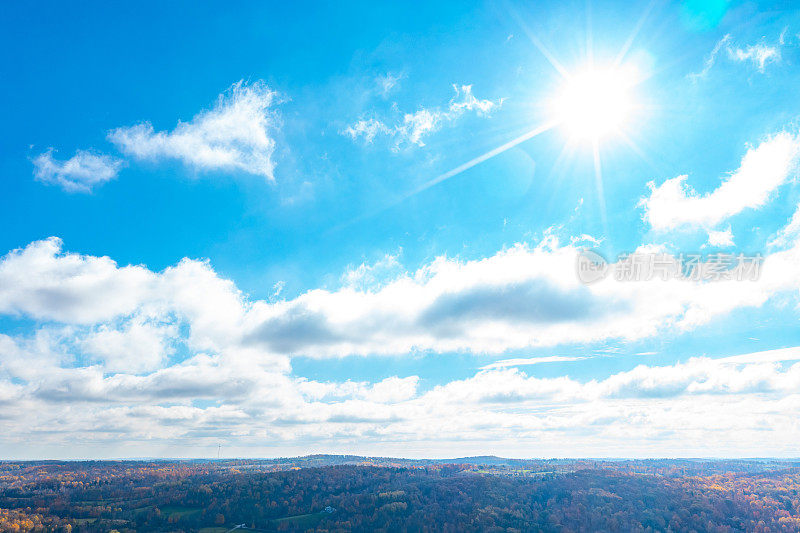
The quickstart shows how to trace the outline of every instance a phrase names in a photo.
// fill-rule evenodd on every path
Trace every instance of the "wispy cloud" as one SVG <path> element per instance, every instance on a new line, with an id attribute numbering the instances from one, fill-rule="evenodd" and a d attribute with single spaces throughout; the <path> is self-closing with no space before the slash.
<path id="1" fill-rule="evenodd" d="M 43 182 L 57 185 L 66 191 L 88 193 L 95 187 L 115 178 L 123 165 L 122 161 L 113 157 L 84 150 L 78 150 L 74 156 L 67 160 L 58 160 L 53 157 L 54 150 L 50 149 L 33 159 L 35 178 Z"/>
<path id="2" fill-rule="evenodd" d="M 749 61 L 761 72 L 765 72 L 765 66 L 769 63 L 778 63 L 781 59 L 781 53 L 778 46 L 769 46 L 762 42 L 754 45 L 746 46 L 742 48 L 733 47 L 729 47 L 728 51 L 729 55 L 733 60 L 742 62 Z"/>
<path id="3" fill-rule="evenodd" d="M 446 107 L 422 108 L 412 113 L 404 113 L 401 119 L 391 124 L 374 116 L 359 120 L 344 129 L 341 133 L 355 140 L 361 138 L 367 144 L 371 143 L 379 136 L 383 135 L 394 139 L 394 148 L 397 149 L 404 145 L 425 146 L 424 138 L 442 128 L 445 124 L 452 123 L 468 112 L 474 112 L 480 116 L 487 116 L 502 104 L 502 99 L 497 101 L 477 99 L 473 94 L 471 85 L 453 85 L 455 95 Z"/>
<path id="4" fill-rule="evenodd" d="M 346 128 L 343 133 L 354 139 L 362 138 L 365 143 L 369 144 L 380 134 L 393 135 L 394 131 L 379 120 L 372 118 L 366 118 L 358 121 Z"/>
<path id="5" fill-rule="evenodd" d="M 588 359 L 590 358 L 586 356 L 545 356 L 541 357 L 523 358 L 506 359 L 494 362 L 481 367 L 480 370 L 489 370 L 501 368 L 524 366 L 549 363 L 570 362 Z"/>
<path id="6" fill-rule="evenodd" d="M 276 126 L 276 118 L 271 110 L 277 94 L 261 81 L 250 84 L 241 81 L 219 96 L 214 108 L 198 113 L 190 122 L 181 122 L 170 132 L 155 132 L 149 121 L 130 127 L 118 128 L 109 132 L 108 138 L 125 153 L 138 159 L 154 160 L 165 159 L 176 159 L 199 171 L 224 170 L 246 172 L 273 180 L 275 143 L 273 133 Z"/>
<path id="7" fill-rule="evenodd" d="M 734 246 L 733 234 L 730 225 L 728 228 L 720 230 L 710 230 L 708 233 L 708 245 L 714 247 L 730 247 Z"/>
<path id="8" fill-rule="evenodd" d="M 719 59 L 721 54 L 725 54 L 729 60 L 741 63 L 751 63 L 759 72 L 764 73 L 768 64 L 781 62 L 781 48 L 787 44 L 784 31 L 780 36 L 778 40 L 774 45 L 768 45 L 764 39 L 755 44 L 745 45 L 737 45 L 730 34 L 726 35 L 716 43 L 712 50 L 704 60 L 703 68 L 698 72 L 688 74 L 689 78 L 696 81 L 706 77 Z"/>
<path id="9" fill-rule="evenodd" d="M 765 363 L 773 363 L 791 361 L 796 361 L 800 360 L 800 347 L 785 348 L 752 353 L 742 355 L 732 356 L 716 359 L 714 361 L 721 364 L 742 364 Z"/>
<path id="10" fill-rule="evenodd" d="M 770 247 L 791 245 L 800 235 L 800 205 L 799 203 L 791 219 L 787 225 L 779 230 L 776 235 L 768 244 Z"/>
<path id="11" fill-rule="evenodd" d="M 388 72 L 377 77 L 376 82 L 378 89 L 382 96 L 386 97 L 391 92 L 398 87 L 399 83 L 403 78 L 405 74 L 395 74 Z"/>
<path id="12" fill-rule="evenodd" d="M 719 40 L 704 61 L 704 66 L 702 70 L 696 73 L 689 74 L 689 77 L 696 80 L 697 79 L 706 77 L 714 65 L 720 52 L 724 47 L 729 45 L 731 38 L 730 34 L 726 34 L 720 41 Z"/>

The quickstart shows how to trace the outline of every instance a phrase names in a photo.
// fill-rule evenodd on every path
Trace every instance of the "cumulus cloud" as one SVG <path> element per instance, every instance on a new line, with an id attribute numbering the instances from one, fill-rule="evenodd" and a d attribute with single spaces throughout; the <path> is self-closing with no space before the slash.
<path id="1" fill-rule="evenodd" d="M 399 255 L 386 254 L 384 257 L 373 263 L 362 263 L 355 267 L 348 268 L 340 278 L 343 285 L 349 287 L 361 290 L 366 290 L 380 286 L 382 282 L 395 276 L 402 272 L 402 268 L 398 259 Z"/>
<path id="2" fill-rule="evenodd" d="M 334 443 L 344 441 L 361 453 L 397 440 L 407 446 L 420 442 L 462 450 L 469 441 L 483 444 L 517 440 L 517 455 L 534 441 L 537 453 L 586 455 L 591 446 L 610 454 L 604 446 L 624 440 L 626 446 L 651 447 L 662 452 L 688 451 L 687 445 L 708 453 L 730 447 L 737 451 L 758 449 L 767 434 L 773 455 L 790 451 L 800 433 L 800 426 L 794 421 L 800 412 L 800 362 L 797 348 L 714 359 L 698 357 L 670 365 L 652 366 L 642 365 L 597 379 L 580 380 L 567 377 L 539 378 L 513 368 L 490 369 L 422 391 L 417 376 L 387 378 L 378 382 L 319 382 L 256 369 L 246 373 L 213 357 L 201 356 L 146 376 L 117 375 L 105 376 L 95 368 L 62 369 L 31 383 L 14 385 L 0 380 L 0 402 L 6 402 L 5 416 L 21 416 L 20 405 L 39 408 L 41 416 L 0 437 L 3 443 L 31 432 L 57 443 L 53 427 L 89 442 L 106 442 L 125 434 L 125 440 L 147 439 L 162 444 L 191 438 L 194 444 L 216 444 L 220 439 L 259 450 L 258 443 L 269 438 L 287 447 L 299 442 Z M 202 398 L 224 400 L 224 404 L 198 407 L 190 402 Z"/>
<path id="3" fill-rule="evenodd" d="M 129 266 L 118 268 L 116 263 L 108 257 L 100 257 L 61 252 L 62 242 L 57 237 L 34 242 L 24 248 L 11 251 L 0 260 L 0 313 L 29 317 L 39 320 L 51 320 L 66 323 L 95 323 L 133 312 L 148 299 L 147 291 L 141 289 L 148 287 L 155 278 L 151 272 L 141 266 Z"/>
<path id="4" fill-rule="evenodd" d="M 240 81 L 219 97 L 214 107 L 199 113 L 190 122 L 181 122 L 170 132 L 162 131 L 156 132 L 150 122 L 144 122 L 131 127 L 118 128 L 109 132 L 108 138 L 125 153 L 138 159 L 150 160 L 177 159 L 199 171 L 225 170 L 247 172 L 273 181 L 275 142 L 273 136 L 276 125 L 276 118 L 272 110 L 277 94 L 261 81 L 249 84 Z"/>
<path id="5" fill-rule="evenodd" d="M 166 358 L 175 351 L 171 341 L 179 336 L 175 324 L 158 322 L 137 316 L 118 327 L 107 324 L 103 324 L 79 340 L 80 345 L 84 353 L 93 357 L 102 363 L 105 370 L 112 373 L 123 372 L 137 373 L 156 370 L 162 366 Z"/>
<path id="6" fill-rule="evenodd" d="M 582 355 L 507 359 L 485 366 L 473 376 L 426 388 L 419 376 L 391 376 L 378 381 L 318 381 L 292 375 L 292 358 L 443 352 L 501 353 L 511 349 L 617 339 L 640 339 L 668 330 L 690 329 L 736 309 L 761 306 L 775 295 L 798 294 L 800 247 L 796 241 L 766 257 L 759 280 L 703 282 L 684 279 L 620 282 L 610 278 L 588 286 L 580 285 L 574 272 L 577 249 L 549 237 L 537 245 L 519 244 L 477 261 L 441 257 L 411 272 L 400 271 L 393 255 L 352 269 L 338 289 L 314 289 L 287 300 L 257 300 L 242 293 L 232 282 L 219 276 L 208 262 L 186 259 L 157 273 L 142 266 L 122 266 L 107 258 L 65 252 L 59 239 L 40 240 L 0 258 L 0 313 L 37 320 L 27 334 L 0 335 L 0 402 L 4 417 L 21 421 L 18 431 L 0 435 L 0 442 L 24 441 L 35 434 L 58 445 L 52 428 L 95 443 L 119 438 L 218 443 L 221 435 L 242 445 L 257 446 L 264 442 L 429 442 L 433 426 L 440 442 L 532 439 L 555 452 L 566 437 L 581 434 L 575 446 L 637 440 L 645 445 L 675 446 L 687 440 L 663 435 L 714 435 L 714 442 L 734 445 L 761 442 L 748 433 L 766 422 L 780 430 L 778 444 L 800 436 L 800 426 L 790 420 L 800 414 L 800 349 L 716 359 L 696 358 L 672 365 L 639 367 L 592 380 L 534 377 L 519 368 L 533 364 L 579 361 Z M 29 412 L 42 413 L 30 421 Z"/>
<path id="7" fill-rule="evenodd" d="M 141 266 L 118 266 L 112 259 L 62 252 L 60 240 L 53 238 L 13 251 L 0 260 L 0 312 L 83 327 L 111 324 L 93 331 L 110 346 L 137 331 L 135 324 L 124 320 L 144 320 L 140 333 L 162 331 L 143 324 L 186 324 L 187 344 L 194 350 L 217 352 L 225 349 L 277 358 L 301 355 L 317 358 L 351 355 L 400 354 L 420 350 L 498 353 L 512 349 L 611 339 L 637 339 L 651 336 L 667 328 L 691 328 L 738 308 L 759 306 L 772 296 L 799 286 L 793 266 L 800 255 L 797 245 L 765 257 L 759 280 L 742 282 L 733 278 L 712 283 L 682 278 L 626 283 L 610 278 L 588 286 L 580 283 L 574 270 L 579 248 L 549 238 L 534 247 L 521 243 L 484 259 L 469 261 L 441 257 L 413 272 L 398 272 L 393 259 L 384 259 L 396 273 L 372 280 L 366 267 L 336 290 L 314 289 L 288 300 L 253 300 L 242 294 L 231 281 L 219 277 L 207 262 L 187 259 L 158 273 Z M 97 340 L 95 352 L 110 354 L 113 348 L 99 349 Z"/>
<path id="8" fill-rule="evenodd" d="M 705 194 L 699 194 L 686 183 L 688 176 L 684 175 L 669 179 L 660 185 L 650 182 L 650 194 L 639 203 L 644 209 L 644 218 L 654 230 L 664 231 L 693 226 L 711 228 L 746 209 L 758 208 L 764 205 L 780 185 L 795 177 L 800 153 L 800 138 L 796 135 L 784 132 L 770 137 L 747 151 L 738 169 L 723 180 L 715 190 Z"/>
<path id="9" fill-rule="evenodd" d="M 498 439 L 521 440 L 528 443 L 510 449 L 524 450 L 526 446 L 534 446 L 538 453 L 559 453 L 559 438 L 563 456 L 564 442 L 568 442 L 569 455 L 591 455 L 591 449 L 613 456 L 612 445 L 621 450 L 646 449 L 688 453 L 690 448 L 708 454 L 730 448 L 735 453 L 758 448 L 758 434 L 769 434 L 773 453 L 791 453 L 791 438 L 780 432 L 800 433 L 800 429 L 786 413 L 798 411 L 800 396 L 796 392 L 800 377 L 800 364 L 784 366 L 775 361 L 767 362 L 759 354 L 722 359 L 692 358 L 685 362 L 662 366 L 641 366 L 600 379 L 584 381 L 564 377 L 540 378 L 529 376 L 517 369 L 492 369 L 482 371 L 472 377 L 438 386 L 408 403 L 409 419 L 394 424 L 396 430 L 421 438 L 425 424 L 435 424 L 440 437 L 461 441 L 473 439 L 485 443 Z"/>
<path id="10" fill-rule="evenodd" d="M 37 398 L 53 402 L 77 403 L 86 402 L 101 402 L 109 404 L 130 403 L 158 403 L 204 399 L 216 399 L 235 400 L 253 394 L 258 388 L 274 384 L 272 380 L 287 381 L 285 376 L 263 372 L 237 373 L 234 365 L 221 364 L 217 358 L 200 355 L 183 362 L 145 375 L 123 373 L 105 374 L 99 367 L 83 367 L 62 369 L 44 374 L 32 394 Z"/>
<path id="11" fill-rule="evenodd" d="M 95 187 L 115 178 L 123 165 L 122 161 L 107 155 L 99 154 L 84 150 L 78 150 L 74 156 L 67 160 L 58 160 L 53 157 L 53 150 L 51 149 L 33 159 L 35 177 L 42 182 L 57 185 L 66 191 L 88 193 Z"/>
<path id="12" fill-rule="evenodd" d="M 684 277 L 627 283 L 608 278 L 588 286 L 579 283 L 574 269 L 578 249 L 549 241 L 534 247 L 518 245 L 481 260 L 465 262 L 442 257 L 414 272 L 407 273 L 363 292 L 346 286 L 334 291 L 318 289 L 303 294 L 293 300 L 270 304 L 254 301 L 246 322 L 246 342 L 263 349 L 313 357 L 333 357 L 348 354 L 399 354 L 422 350 L 494 353 L 535 346 L 552 346 L 564 343 L 585 343 L 608 339 L 643 339 L 671 329 L 691 329 L 740 308 L 759 307 L 776 294 L 797 289 L 799 283 L 793 265 L 800 256 L 797 246 L 766 256 L 757 281 L 737 281 L 736 276 L 710 283 Z"/>
<path id="13" fill-rule="evenodd" d="M 422 108 L 412 113 L 404 113 L 401 119 L 390 124 L 375 117 L 361 119 L 343 129 L 342 134 L 348 136 L 354 140 L 361 138 L 367 144 L 372 143 L 376 137 L 384 135 L 393 139 L 395 149 L 405 145 L 425 146 L 424 138 L 438 130 L 446 124 L 453 122 L 468 112 L 474 112 L 480 116 L 487 116 L 502 104 L 502 100 L 495 101 L 478 99 L 472 94 L 472 85 L 453 85 L 455 95 L 446 107 Z"/>
<path id="14" fill-rule="evenodd" d="M 714 359 L 703 357 L 692 358 L 685 362 L 662 366 L 639 365 L 631 370 L 617 373 L 601 380 L 581 381 L 566 377 L 550 378 L 530 377 L 517 368 L 488 368 L 467 379 L 454 381 L 435 388 L 425 395 L 440 402 L 483 404 L 504 403 L 511 401 L 542 400 L 569 402 L 579 401 L 590 402 L 606 399 L 633 398 L 674 398 L 688 395 L 793 392 L 800 383 L 800 364 L 796 363 L 785 369 L 779 362 L 798 359 L 795 347 L 791 353 L 785 355 L 766 352 Z"/>
<path id="15" fill-rule="evenodd" d="M 334 382 L 321 382 L 302 379 L 298 380 L 297 386 L 305 398 L 313 401 L 352 398 L 383 403 L 395 403 L 413 398 L 417 393 L 419 378 L 415 376 L 401 378 L 394 376 L 375 383 L 346 381 L 338 383 Z"/>
<path id="16" fill-rule="evenodd" d="M 397 354 L 419 349 L 440 351 L 461 350 L 497 352 L 516 347 L 554 344 L 574 335 L 584 338 L 614 333 L 598 333 L 591 325 L 605 323 L 610 315 L 624 312 L 628 304 L 611 295 L 607 298 L 579 284 L 573 273 L 576 249 L 569 247 L 551 247 L 546 244 L 535 248 L 519 245 L 480 261 L 465 262 L 442 257 L 414 272 L 401 274 L 367 290 L 346 286 L 334 291 L 320 289 L 307 292 L 292 300 L 268 304 L 254 301 L 247 319 L 247 342 L 265 349 L 317 357 L 374 353 Z M 578 334 L 571 326 L 580 323 L 588 327 Z"/>
<path id="17" fill-rule="evenodd" d="M 477 376 L 424 391 L 417 376 L 392 376 L 377 382 L 322 382 L 291 376 L 292 356 L 336 357 L 348 354 L 406 354 L 417 350 L 491 352 L 530 346 L 648 336 L 668 328 L 690 328 L 737 308 L 760 305 L 775 293 L 798 290 L 796 267 L 800 254 L 795 246 L 768 256 L 759 282 L 697 283 L 686 280 L 620 283 L 610 280 L 587 287 L 577 284 L 573 270 L 576 250 L 551 240 L 534 247 L 519 245 L 482 260 L 460 261 L 443 257 L 413 272 L 399 274 L 358 287 L 348 283 L 335 291 L 313 290 L 287 301 L 251 300 L 202 261 L 186 260 L 157 273 L 140 266 L 119 266 L 110 259 L 62 252 L 60 240 L 50 238 L 11 252 L 0 261 L 0 312 L 44 321 L 30 335 L 0 335 L 0 391 L 14 391 L 1 397 L 6 417 L 23 417 L 30 412 L 58 412 L 59 422 L 44 417 L 26 432 L 56 424 L 62 431 L 98 434 L 124 431 L 129 438 L 218 438 L 218 431 L 236 432 L 237 441 L 358 438 L 431 438 L 426 427 L 441 426 L 443 438 L 463 434 L 485 435 L 481 428 L 516 428 L 524 434 L 542 430 L 567 431 L 593 421 L 575 403 L 598 402 L 611 413 L 620 399 L 680 398 L 694 394 L 788 394 L 799 371 L 786 371 L 778 362 L 797 356 L 785 353 L 727 362 L 696 361 L 667 368 L 640 368 L 593 383 L 566 378 L 532 378 L 511 367 L 579 359 L 554 356 L 528 360 L 510 359 L 485 367 Z M 538 408 L 529 402 L 564 403 L 555 411 L 531 417 Z M 524 309 L 519 294 L 529 298 L 532 311 Z"/>

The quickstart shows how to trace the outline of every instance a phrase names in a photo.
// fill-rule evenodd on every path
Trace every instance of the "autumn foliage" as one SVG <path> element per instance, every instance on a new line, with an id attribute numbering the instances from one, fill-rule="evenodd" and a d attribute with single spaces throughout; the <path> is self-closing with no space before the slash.
<path id="1" fill-rule="evenodd" d="M 538 531 L 800 531 L 800 464 L 757 461 L 704 462 L 694 461 L 510 461 L 493 458 L 476 458 L 454 463 L 318 456 L 270 461 L 136 461 L 0 463 L 0 532 L 56 531 L 61 532 L 155 531 L 220 532 L 244 523 L 242 530 L 291 531 Z"/>

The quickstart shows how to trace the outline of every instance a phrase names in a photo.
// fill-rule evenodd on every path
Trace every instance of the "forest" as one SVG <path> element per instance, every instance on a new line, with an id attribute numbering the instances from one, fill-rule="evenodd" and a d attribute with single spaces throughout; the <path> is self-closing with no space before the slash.
<path id="1" fill-rule="evenodd" d="M 440 531 L 445 532 L 468 531 L 713 531 L 800 531 L 800 462 L 782 461 L 621 460 L 617 461 L 573 460 L 517 460 L 483 457 L 439 461 L 341 456 L 312 456 L 270 460 L 164 461 L 0 462 L 0 532 L 52 531 L 57 532 L 122 532 L 145 531 L 220 533 L 231 531 Z"/>

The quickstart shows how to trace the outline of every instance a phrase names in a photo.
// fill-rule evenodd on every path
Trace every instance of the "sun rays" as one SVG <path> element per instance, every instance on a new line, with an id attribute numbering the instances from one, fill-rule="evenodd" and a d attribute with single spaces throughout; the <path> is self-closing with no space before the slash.
<path id="1" fill-rule="evenodd" d="M 641 111 L 642 107 L 637 99 L 636 89 L 645 78 L 633 63 L 624 63 L 625 59 L 644 21 L 652 8 L 650 4 L 614 59 L 607 64 L 596 64 L 590 29 L 587 28 L 585 59 L 583 63 L 572 69 L 567 68 L 537 37 L 521 20 L 517 19 L 530 41 L 553 68 L 559 88 L 537 106 L 544 109 L 545 118 L 539 126 L 425 182 L 393 203 L 394 205 L 424 191 L 544 133 L 555 129 L 564 130 L 566 139 L 554 166 L 554 171 L 581 150 L 586 150 L 592 159 L 594 174 L 595 189 L 601 209 L 600 217 L 605 231 L 606 220 L 602 164 L 602 145 L 619 141 L 640 156 L 645 156 L 633 140 L 633 135 L 628 127 Z"/>
<path id="2" fill-rule="evenodd" d="M 552 131 L 562 131 L 563 144 L 551 168 L 551 174 L 557 175 L 563 172 L 563 168 L 578 157 L 590 157 L 593 174 L 593 188 L 599 210 L 599 217 L 604 233 L 608 232 L 604 193 L 603 150 L 615 144 L 624 147 L 649 163 L 649 159 L 635 140 L 635 124 L 641 120 L 645 108 L 639 100 L 638 88 L 648 76 L 635 62 L 626 60 L 641 29 L 656 3 L 652 1 L 643 12 L 633 29 L 617 53 L 608 56 L 608 61 L 604 63 L 594 49 L 590 18 L 588 14 L 583 60 L 568 68 L 552 49 L 548 48 L 518 13 L 510 13 L 529 41 L 554 70 L 550 82 L 544 81 L 540 87 L 550 86 L 550 94 L 538 93 L 530 104 L 531 109 L 537 109 L 538 125 L 521 129 L 525 132 L 451 169 L 421 183 L 374 211 L 359 216 L 332 229 L 336 231 L 390 209 L 421 193 L 455 177 L 525 142 Z"/>

